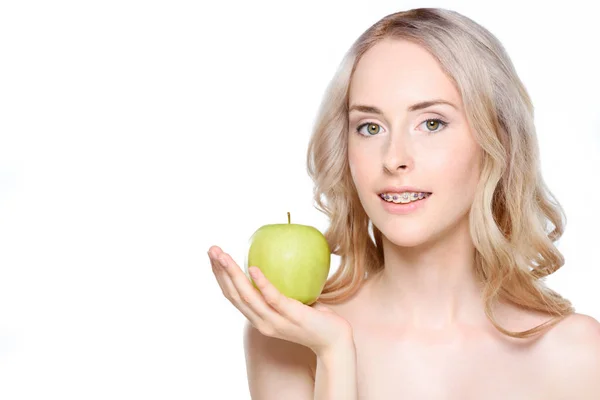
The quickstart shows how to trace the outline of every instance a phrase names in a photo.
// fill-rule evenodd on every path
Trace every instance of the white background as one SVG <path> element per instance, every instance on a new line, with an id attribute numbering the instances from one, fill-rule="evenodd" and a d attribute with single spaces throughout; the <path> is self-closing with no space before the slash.
<path id="1" fill-rule="evenodd" d="M 535 105 L 544 177 L 568 214 L 567 230 L 559 244 L 567 264 L 546 282 L 575 303 L 577 311 L 600 319 L 599 263 L 597 253 L 600 193 L 597 177 L 600 170 L 600 113 L 597 41 L 600 31 L 592 1 L 574 1 L 552 6 L 535 1 L 501 2 L 449 1 L 430 2 L 398 1 L 223 2 L 115 1 L 1 2 L 0 16 L 0 399 L 248 399 L 241 331 L 245 318 L 222 296 L 205 254 L 211 245 L 219 245 L 243 265 L 247 241 L 256 228 L 269 223 L 284 223 L 290 210 L 293 221 L 326 230 L 328 220 L 312 206 L 312 184 L 306 172 L 306 146 L 321 97 L 343 54 L 361 33 L 385 15 L 412 7 L 439 6 L 460 11 L 492 31 L 507 49 Z M 333 255 L 332 273 L 340 261 Z"/>

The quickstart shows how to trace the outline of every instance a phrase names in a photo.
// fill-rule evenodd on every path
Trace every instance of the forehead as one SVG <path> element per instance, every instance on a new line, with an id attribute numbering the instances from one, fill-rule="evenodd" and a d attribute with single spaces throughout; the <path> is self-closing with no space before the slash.
<path id="1" fill-rule="evenodd" d="M 351 81 L 349 95 L 351 105 L 353 100 L 357 102 L 378 105 L 384 108 L 391 107 L 396 110 L 420 101 L 437 98 L 448 100 L 462 107 L 460 96 L 452 82 L 445 74 L 435 58 L 419 45 L 406 41 L 387 39 L 378 43 L 371 48 L 362 56 L 357 65 Z"/>

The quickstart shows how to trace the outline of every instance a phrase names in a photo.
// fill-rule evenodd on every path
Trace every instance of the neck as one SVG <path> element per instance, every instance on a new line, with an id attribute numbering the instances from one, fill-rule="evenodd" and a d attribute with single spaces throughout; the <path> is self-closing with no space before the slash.
<path id="1" fill-rule="evenodd" d="M 467 325 L 486 325 L 488 321 L 483 309 L 481 286 L 477 282 L 474 272 L 475 250 L 468 231 L 468 224 L 463 224 L 460 228 L 454 230 L 452 234 L 416 247 L 400 247 L 383 237 L 384 269 L 375 275 L 372 282 L 374 301 L 378 302 L 388 317 L 410 328 L 421 330 L 445 330 Z"/>

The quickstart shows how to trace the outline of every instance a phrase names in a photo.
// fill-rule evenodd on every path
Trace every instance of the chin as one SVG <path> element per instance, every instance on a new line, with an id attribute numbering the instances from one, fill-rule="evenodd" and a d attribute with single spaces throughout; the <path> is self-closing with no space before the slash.
<path id="1" fill-rule="evenodd" d="M 397 222 L 388 220 L 381 224 L 375 224 L 387 241 L 388 241 L 399 247 L 416 247 L 425 243 L 429 240 L 430 236 L 429 232 L 426 231 L 427 224 L 420 224 L 420 227 L 410 223 Z"/>
<path id="2" fill-rule="evenodd" d="M 391 235 L 384 235 L 388 241 L 396 246 L 409 248 L 418 247 L 428 242 L 426 236 L 407 235 L 403 235 L 398 233 L 399 232 L 395 232 Z"/>

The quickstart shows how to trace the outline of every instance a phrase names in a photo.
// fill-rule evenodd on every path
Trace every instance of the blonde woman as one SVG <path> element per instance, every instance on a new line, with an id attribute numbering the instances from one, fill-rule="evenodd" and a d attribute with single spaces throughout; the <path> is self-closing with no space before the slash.
<path id="1" fill-rule="evenodd" d="M 444 9 L 423 8 L 387 15 L 364 32 L 347 52 L 324 97 L 308 147 L 308 171 L 315 184 L 314 201 L 331 221 L 325 235 L 334 254 L 340 255 L 340 267 L 328 280 L 318 301 L 309 307 L 280 294 L 255 267 L 251 271 L 260 291 L 256 290 L 234 260 L 215 245 L 209 251 L 214 273 L 224 294 L 248 319 L 244 339 L 249 387 L 253 400 L 295 399 L 504 399 L 600 399 L 600 324 L 591 317 L 576 313 L 568 300 L 545 286 L 543 278 L 564 265 L 564 258 L 553 243 L 561 237 L 567 219 L 542 179 L 531 100 L 502 45 L 490 32 L 460 13 Z"/>

